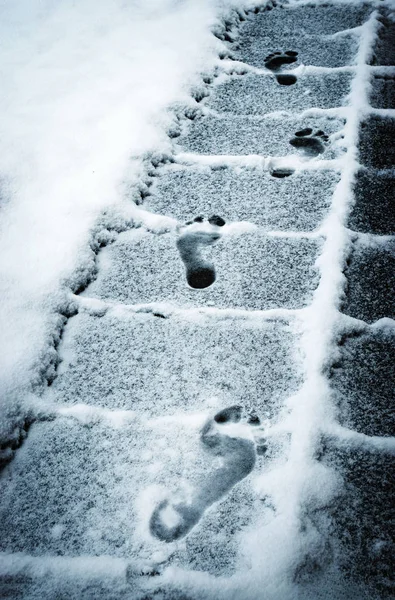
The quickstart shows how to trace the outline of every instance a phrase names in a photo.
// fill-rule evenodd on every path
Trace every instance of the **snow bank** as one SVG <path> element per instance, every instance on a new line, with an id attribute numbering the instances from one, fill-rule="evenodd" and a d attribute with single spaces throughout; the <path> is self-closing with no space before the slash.
<path id="1" fill-rule="evenodd" d="M 199 72 L 205 68 L 211 69 L 221 43 L 211 32 L 224 6 L 209 0 L 191 0 L 182 3 L 170 0 L 96 2 L 92 0 L 55 2 L 34 0 L 5 0 L 0 6 L 1 68 L 2 94 L 0 101 L 0 201 L 1 219 L 0 256 L 1 329 L 3 340 L 0 362 L 2 409 L 13 415 L 12 420 L 2 419 L 0 438 L 9 437 L 17 420 L 23 420 L 18 407 L 26 393 L 42 383 L 46 369 L 57 357 L 48 355 L 48 347 L 55 346 L 65 319 L 61 315 L 70 312 L 64 293 L 70 283 L 75 290 L 94 268 L 95 257 L 89 244 L 92 229 L 99 214 L 106 208 L 130 203 L 131 188 L 138 178 L 141 156 L 150 151 L 167 151 L 170 141 L 166 134 L 171 118 L 166 109 L 176 101 L 187 101 L 190 87 L 199 81 Z"/>

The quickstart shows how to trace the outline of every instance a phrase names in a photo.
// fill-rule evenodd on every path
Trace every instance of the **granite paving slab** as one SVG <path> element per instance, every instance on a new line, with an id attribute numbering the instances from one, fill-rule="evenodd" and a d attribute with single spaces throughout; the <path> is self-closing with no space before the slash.
<path id="1" fill-rule="evenodd" d="M 395 108 L 395 74 L 391 75 L 375 75 L 372 81 L 372 87 L 370 95 L 370 105 L 376 108 L 391 109 Z"/>
<path id="2" fill-rule="evenodd" d="M 321 241 L 314 239 L 268 237 L 259 231 L 246 233 L 235 236 L 224 235 L 214 244 L 204 248 L 207 263 L 214 266 L 216 279 L 214 284 L 204 289 L 194 289 L 187 285 L 186 270 L 177 248 L 177 237 L 173 234 L 156 235 L 140 230 L 133 230 L 119 236 L 116 242 L 102 251 L 100 255 L 98 279 L 89 286 L 84 294 L 102 299 L 127 303 L 169 302 L 174 305 L 186 307 L 213 306 L 220 308 L 236 308 L 258 310 L 274 308 L 301 308 L 311 302 L 312 294 L 318 284 L 318 272 L 314 265 L 320 251 Z"/>
<path id="3" fill-rule="evenodd" d="M 329 513 L 331 520 L 331 543 L 336 565 L 347 579 L 364 584 L 371 593 L 372 600 L 381 600 L 393 597 L 391 560 L 394 550 L 393 524 L 395 515 L 392 499 L 392 492 L 395 481 L 395 458 L 390 455 L 382 454 L 377 451 L 366 452 L 358 449 L 334 448 L 327 451 L 324 462 L 336 469 L 343 479 L 343 486 Z"/>
<path id="4" fill-rule="evenodd" d="M 222 83 L 214 87 L 212 92 L 205 103 L 210 108 L 221 113 L 241 115 L 262 115 L 269 112 L 282 111 L 301 112 L 313 107 L 328 108 L 343 106 L 347 104 L 347 96 L 350 92 L 352 73 L 336 72 L 334 73 L 297 76 L 295 83 L 291 85 L 280 85 L 274 75 L 256 75 L 250 74 L 228 78 Z"/>
<path id="5" fill-rule="evenodd" d="M 379 32 L 379 36 L 376 44 L 371 62 L 372 65 L 391 66 L 395 65 L 395 49 L 394 45 L 395 31 L 395 23 L 393 18 L 382 16 L 381 20 L 382 22 L 381 28 Z"/>
<path id="6" fill-rule="evenodd" d="M 355 202 L 348 221 L 348 227 L 356 231 L 375 234 L 386 235 L 395 234 L 395 170 L 386 169 L 382 170 L 368 169 L 360 169 L 357 174 L 354 188 Z"/>
<path id="7" fill-rule="evenodd" d="M 318 130 L 329 136 L 343 129 L 345 123 L 339 119 L 323 117 L 312 117 L 298 118 L 282 116 L 265 118 L 228 116 L 220 118 L 210 115 L 206 115 L 193 121 L 189 126 L 186 132 L 177 138 L 177 149 L 181 152 L 189 152 L 201 154 L 228 155 L 241 155 L 258 154 L 266 156 L 284 156 L 292 154 L 305 154 L 306 150 L 297 148 L 289 142 L 295 138 L 295 133 L 308 128 L 312 130 L 313 137 Z M 313 153 L 310 158 L 317 156 L 322 159 L 331 159 L 341 155 L 345 151 L 330 140 L 321 144 L 319 151 L 315 152 L 313 145 Z"/>
<path id="8" fill-rule="evenodd" d="M 276 321 L 260 321 L 191 315 L 183 318 L 174 315 L 165 319 L 161 313 L 143 313 L 128 315 L 114 315 L 110 312 L 102 317 L 92 316 L 83 313 L 69 320 L 60 349 L 63 360 L 51 389 L 57 402 L 68 404 L 81 403 L 115 409 L 134 410 L 152 417 L 171 414 L 181 411 L 187 413 L 204 410 L 214 402 L 221 406 L 242 405 L 265 419 L 277 415 L 287 397 L 295 393 L 302 380 L 301 361 L 297 351 L 297 336 L 289 325 Z"/>
<path id="9" fill-rule="evenodd" d="M 238 534 L 264 511 L 263 504 L 251 487 L 251 476 L 244 477 L 206 509 L 184 543 L 169 544 L 167 548 L 151 533 L 151 514 L 164 498 L 181 497 L 190 491 L 193 503 L 195 490 L 211 481 L 212 489 L 225 473 L 217 456 L 201 443 L 201 426 L 182 421 L 144 422 L 133 419 L 119 427 L 111 427 L 102 422 L 82 423 L 71 418 L 59 418 L 54 421 L 32 425 L 28 439 L 0 480 L 2 502 L 0 512 L 2 527 L 0 551 L 43 556 L 93 558 L 97 556 L 128 559 L 131 565 L 128 591 L 136 592 L 144 572 L 143 567 L 155 564 L 154 555 L 161 554 L 161 568 L 171 565 L 204 568 L 215 574 L 231 574 L 235 568 L 238 552 Z M 269 459 L 258 454 L 254 467 L 258 472 Z"/>
<path id="10" fill-rule="evenodd" d="M 343 307 L 343 312 L 355 318 L 371 323 L 383 317 L 395 318 L 395 251 L 394 242 L 383 243 L 371 244 L 355 243 L 350 259 L 350 263 L 346 270 L 347 285 L 345 301 Z"/>
<path id="11" fill-rule="evenodd" d="M 151 189 L 152 195 L 147 197 L 144 202 L 144 208 L 156 213 L 168 215 L 183 223 L 200 215 L 208 219 L 213 214 L 220 215 L 226 222 L 249 221 L 266 230 L 311 231 L 319 227 L 328 212 L 335 187 L 341 177 L 339 173 L 325 170 L 309 171 L 298 171 L 279 169 L 268 171 L 257 168 L 225 168 L 217 169 L 208 167 L 193 168 L 175 165 L 163 170 Z"/>
<path id="12" fill-rule="evenodd" d="M 361 125 L 359 151 L 361 164 L 372 167 L 379 169 L 390 168 L 395 168 L 395 146 L 393 142 L 395 135 L 395 119 L 372 116 L 365 120 Z"/>
<path id="13" fill-rule="evenodd" d="M 340 348 L 340 354 L 332 371 L 331 385 L 338 397 L 340 412 L 340 421 L 342 425 L 364 434 L 372 436 L 393 436 L 395 432 L 395 414 L 393 408 L 395 384 L 395 376 L 393 367 L 395 352 L 395 330 L 385 326 L 378 328 L 369 328 L 359 335 L 349 335 L 343 339 Z"/>

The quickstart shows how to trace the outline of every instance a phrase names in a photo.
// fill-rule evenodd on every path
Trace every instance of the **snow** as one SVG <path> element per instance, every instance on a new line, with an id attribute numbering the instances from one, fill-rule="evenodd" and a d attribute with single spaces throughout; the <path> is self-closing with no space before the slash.
<path id="1" fill-rule="evenodd" d="M 36 373 L 57 322 L 57 312 L 65 309 L 65 281 L 75 278 L 77 265 L 82 279 L 92 268 L 93 256 L 88 244 L 96 219 L 103 209 L 128 201 L 129 189 L 138 176 L 140 162 L 133 158 L 153 150 L 165 150 L 170 143 L 164 132 L 169 119 L 166 112 L 172 102 L 185 98 L 202 68 L 210 67 L 220 42 L 211 35 L 210 28 L 216 21 L 216 7 L 212 2 L 192 1 L 182 4 L 165 0 L 127 3 L 117 0 L 103 3 L 86 0 L 77 4 L 68 0 L 60 4 L 33 0 L 14 2 L 6 0 L 0 10 L 2 97 L 1 95 L 0 176 L 2 182 L 1 253 L 2 336 L 4 349 L 1 353 L 1 394 L 11 411 L 16 411 L 20 399 L 31 387 L 32 380 L 39 384 Z"/>

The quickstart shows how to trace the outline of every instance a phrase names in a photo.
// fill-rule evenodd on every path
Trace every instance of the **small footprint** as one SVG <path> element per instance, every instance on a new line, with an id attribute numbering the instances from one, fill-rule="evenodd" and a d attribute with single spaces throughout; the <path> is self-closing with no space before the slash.
<path id="1" fill-rule="evenodd" d="M 277 51 L 270 54 L 265 58 L 264 63 L 265 67 L 272 71 L 276 71 L 282 67 L 282 66 L 287 64 L 291 64 L 297 61 L 298 52 L 292 51 L 287 51 L 283 52 Z"/>
<path id="2" fill-rule="evenodd" d="M 295 132 L 295 137 L 290 140 L 290 144 L 296 148 L 302 150 L 306 155 L 311 156 L 317 156 L 325 151 L 325 143 L 328 142 L 329 138 L 322 130 L 318 130 L 313 135 L 313 130 L 310 128 L 306 128 L 299 131 Z"/>
<path id="3" fill-rule="evenodd" d="M 256 414 L 249 415 L 248 424 L 240 425 L 243 411 L 242 406 L 231 406 L 217 413 L 214 417 L 209 419 L 201 430 L 201 442 L 207 451 L 213 456 L 217 456 L 223 458 L 223 464 L 205 477 L 195 488 L 193 501 L 189 503 L 164 500 L 156 507 L 151 517 L 149 527 L 152 535 L 165 542 L 172 542 L 185 536 L 198 523 L 206 509 L 223 496 L 236 484 L 248 475 L 254 467 L 257 455 L 266 452 L 266 445 L 261 441 L 257 448 L 252 437 L 236 437 L 237 431 L 232 431 L 232 425 L 238 424 L 242 427 L 246 428 L 259 426 L 260 422 Z"/>
<path id="4" fill-rule="evenodd" d="M 203 289 L 212 285 L 216 279 L 215 266 L 202 255 L 202 250 L 206 247 L 212 245 L 220 239 L 221 235 L 219 228 L 223 226 L 225 222 L 221 217 L 214 215 L 208 220 L 209 226 L 206 224 L 201 216 L 195 218 L 193 222 L 187 223 L 187 227 L 184 232 L 177 241 L 177 247 L 186 269 L 186 275 L 188 284 L 193 288 L 198 289 Z"/>

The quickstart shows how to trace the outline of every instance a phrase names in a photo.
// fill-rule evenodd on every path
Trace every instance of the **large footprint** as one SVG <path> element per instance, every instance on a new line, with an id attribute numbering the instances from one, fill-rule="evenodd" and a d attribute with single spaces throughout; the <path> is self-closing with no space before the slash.
<path id="1" fill-rule="evenodd" d="M 177 245 L 181 258 L 185 264 L 187 281 L 192 288 L 199 289 L 206 288 L 213 284 L 216 278 L 215 266 L 204 257 L 202 251 L 204 248 L 213 244 L 220 239 L 221 235 L 219 228 L 226 223 L 221 217 L 214 216 L 209 219 L 209 225 L 202 223 L 203 219 L 200 217 L 195 218 L 195 223 L 189 224 L 177 241 Z"/>
<path id="2" fill-rule="evenodd" d="M 294 147 L 303 151 L 306 155 L 311 156 L 317 156 L 325 151 L 325 145 L 329 138 L 323 131 L 319 130 L 313 134 L 313 130 L 310 128 L 306 128 L 294 133 L 295 137 L 291 139 L 289 143 Z"/>
<path id="3" fill-rule="evenodd" d="M 262 454 L 267 449 L 264 445 L 257 448 L 252 438 L 236 437 L 237 433 L 231 430 L 232 425 L 240 422 L 242 415 L 242 408 L 238 406 L 232 406 L 221 411 L 206 422 L 201 431 L 201 442 L 209 453 L 223 458 L 223 464 L 208 475 L 195 487 L 193 500 L 190 504 L 165 500 L 158 505 L 152 514 L 149 525 L 151 534 L 162 541 L 172 542 L 185 536 L 198 522 L 207 508 L 223 496 L 237 483 L 248 475 L 252 470 L 255 464 L 257 451 Z M 249 424 L 254 425 L 259 425 L 259 419 L 250 416 Z"/>

